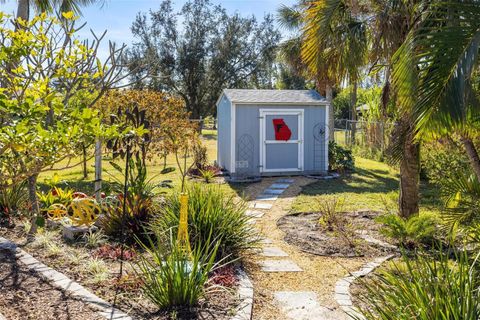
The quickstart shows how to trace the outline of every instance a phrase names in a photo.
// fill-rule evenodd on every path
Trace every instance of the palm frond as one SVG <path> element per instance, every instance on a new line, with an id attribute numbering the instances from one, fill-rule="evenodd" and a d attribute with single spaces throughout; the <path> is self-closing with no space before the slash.
<path id="1" fill-rule="evenodd" d="M 325 73 L 328 78 L 340 81 L 348 77 L 354 81 L 358 79 L 360 67 L 364 66 L 367 48 L 367 31 L 365 23 L 352 13 L 351 9 L 344 0 L 322 0 L 310 2 L 305 12 L 305 23 L 303 31 L 303 36 L 302 57 L 309 69 L 315 74 Z"/>
<path id="2" fill-rule="evenodd" d="M 291 7 L 283 5 L 277 10 L 277 20 L 281 27 L 291 31 L 297 31 L 301 28 L 302 24 L 302 13 L 301 9 L 297 6 Z"/>
<path id="3" fill-rule="evenodd" d="M 400 106 L 412 110 L 415 126 L 421 134 L 433 131 L 465 129 L 469 119 L 478 119 L 480 110 L 480 104 L 477 97 L 473 91 L 471 76 L 473 72 L 478 66 L 478 60 L 480 40 L 480 5 L 474 0 L 463 2 L 449 1 L 430 4 L 420 25 L 409 36 L 397 53 L 395 57 L 397 63 L 393 73 L 394 81 L 398 89 Z"/>

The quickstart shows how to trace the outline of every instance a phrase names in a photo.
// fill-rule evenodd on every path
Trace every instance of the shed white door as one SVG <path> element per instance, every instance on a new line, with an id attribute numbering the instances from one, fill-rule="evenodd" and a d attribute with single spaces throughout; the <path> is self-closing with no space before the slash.
<path id="1" fill-rule="evenodd" d="M 303 159 L 303 126 L 304 121 L 303 117 L 304 113 L 304 109 L 286 109 L 280 110 L 264 109 L 260 109 L 260 172 L 289 172 L 302 171 L 304 162 Z"/>

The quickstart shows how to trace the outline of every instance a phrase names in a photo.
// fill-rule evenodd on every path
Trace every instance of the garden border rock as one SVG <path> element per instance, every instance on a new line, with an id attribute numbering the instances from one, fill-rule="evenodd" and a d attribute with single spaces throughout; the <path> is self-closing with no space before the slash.
<path id="1" fill-rule="evenodd" d="M 230 320 L 252 320 L 253 304 L 254 292 L 253 285 L 247 273 L 240 267 L 238 267 L 236 272 L 239 280 L 238 293 L 239 299 L 241 300 L 237 309 L 236 313 Z"/>
<path id="2" fill-rule="evenodd" d="M 351 318 L 361 319 L 365 319 L 360 313 L 358 309 L 353 306 L 351 293 L 350 292 L 350 286 L 353 281 L 357 278 L 364 277 L 375 270 L 377 268 L 383 263 L 389 260 L 395 256 L 395 253 L 387 256 L 377 258 L 365 264 L 358 270 L 349 274 L 349 276 L 343 278 L 336 282 L 334 293 L 334 297 L 336 301 L 342 310 Z"/>
<path id="3" fill-rule="evenodd" d="M 59 272 L 45 265 L 23 250 L 17 247 L 15 243 L 0 236 L 0 248 L 12 251 L 20 262 L 27 266 L 31 270 L 36 272 L 43 278 L 48 281 L 54 286 L 70 294 L 74 297 L 85 303 L 89 306 L 98 311 L 98 313 L 106 319 L 125 320 L 132 320 L 132 318 L 120 310 L 115 308 L 110 304 L 89 291 L 78 283 L 70 279 L 62 273 Z"/>

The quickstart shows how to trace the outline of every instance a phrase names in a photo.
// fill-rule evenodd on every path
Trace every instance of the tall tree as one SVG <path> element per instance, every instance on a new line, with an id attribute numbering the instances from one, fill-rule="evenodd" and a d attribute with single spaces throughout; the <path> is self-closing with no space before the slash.
<path id="1" fill-rule="evenodd" d="M 331 62 L 327 59 L 319 60 L 317 62 L 316 68 L 310 68 L 302 56 L 302 46 L 305 41 L 302 31 L 305 27 L 306 20 L 305 11 L 306 5 L 308 1 L 304 0 L 300 0 L 298 4 L 290 7 L 286 6 L 282 6 L 278 11 L 278 20 L 281 26 L 287 30 L 294 33 L 293 37 L 283 42 L 279 46 L 279 56 L 282 61 L 287 64 L 292 72 L 298 76 L 304 77 L 314 80 L 318 91 L 324 95 L 329 103 L 329 117 L 328 121 L 329 133 L 329 139 L 334 141 L 334 122 L 333 97 L 333 86 L 336 85 L 335 80 L 329 72 L 327 72 Z"/>
<path id="2" fill-rule="evenodd" d="M 366 63 L 367 46 L 368 42 L 366 25 L 361 18 L 362 9 L 357 1 L 333 0 L 321 0 L 306 2 L 304 32 L 302 48 L 302 57 L 309 68 L 318 74 L 325 74 L 327 83 L 339 83 L 348 80 L 351 85 L 351 120 L 356 120 L 356 108 L 358 83 L 360 79 L 361 69 Z M 352 127 L 352 142 L 355 138 L 355 122 Z"/>
<path id="3" fill-rule="evenodd" d="M 213 5 L 209 0 L 193 0 L 186 3 L 178 13 L 174 13 L 171 0 L 163 0 L 158 11 L 151 11 L 148 15 L 139 13 L 131 28 L 136 40 L 128 55 L 128 59 L 132 67 L 141 66 L 132 76 L 136 88 L 146 88 L 174 93 L 182 97 L 192 118 L 214 113 L 214 105 L 222 89 L 227 87 L 248 88 L 271 88 L 274 71 L 275 50 L 281 34 L 275 29 L 271 16 L 266 16 L 260 24 L 254 17 L 245 18 L 235 14 L 229 16 L 222 7 Z"/>
<path id="4" fill-rule="evenodd" d="M 353 104 L 356 99 L 355 84 L 358 80 L 361 69 L 368 66 L 372 68 L 385 67 L 385 83 L 382 96 L 382 105 L 384 110 L 389 101 L 395 98 L 396 87 L 390 85 L 390 72 L 393 62 L 392 57 L 405 40 L 421 14 L 423 7 L 419 5 L 420 1 L 384 0 L 373 0 L 367 3 L 353 1 L 333 0 L 321 0 L 308 3 L 306 21 L 306 29 L 307 36 L 304 48 L 306 62 L 313 68 L 318 67 L 320 62 L 330 58 L 332 63 L 325 72 L 330 72 L 332 78 L 340 76 L 340 79 L 348 78 L 353 85 L 351 100 Z M 401 216 L 406 217 L 418 213 L 419 190 L 420 151 L 418 142 L 414 138 L 415 134 L 411 114 L 406 108 L 398 107 L 399 112 L 394 131 L 390 151 L 391 158 L 400 162 L 400 186 L 399 211 Z M 351 110 L 353 116 L 356 110 Z"/>
<path id="5" fill-rule="evenodd" d="M 400 164 L 399 212 L 401 216 L 407 218 L 419 212 L 419 185 L 420 163 L 420 145 L 415 138 L 415 131 L 412 122 L 412 113 L 402 106 L 402 101 L 396 100 L 397 94 L 400 89 L 398 83 L 391 84 L 391 70 L 395 67 L 396 61 L 393 57 L 397 51 L 407 38 L 408 34 L 416 27 L 416 23 L 421 16 L 424 9 L 420 1 L 384 0 L 373 0 L 370 7 L 372 15 L 369 26 L 371 38 L 370 62 L 373 69 L 379 66 L 385 69 L 381 103 L 384 119 L 386 119 L 386 106 L 391 100 L 396 105 L 397 115 L 390 143 L 387 152 L 391 162 Z"/>
<path id="6" fill-rule="evenodd" d="M 443 2 L 430 4 L 417 28 L 411 32 L 396 56 L 398 62 L 394 71 L 394 82 L 399 88 L 399 98 L 404 108 L 412 113 L 412 120 L 417 140 L 430 134 L 437 137 L 452 135 L 457 136 L 463 145 L 477 179 L 480 180 L 480 157 L 475 141 L 479 136 L 480 124 L 480 66 L 479 62 L 480 32 L 480 5 L 477 1 L 469 0 L 460 2 Z"/>
<path id="7" fill-rule="evenodd" d="M 79 30 L 75 24 L 75 16 L 70 12 L 63 14 L 63 21 L 44 15 L 37 16 L 28 22 L 9 20 L 9 16 L 0 14 L 0 82 L 4 85 L 0 91 L 0 188 L 17 183 L 28 178 L 29 195 L 34 217 L 38 212 L 38 203 L 36 195 L 36 180 L 39 173 L 64 159 L 76 157 L 79 143 L 104 133 L 96 113 L 91 107 L 110 88 L 122 81 L 124 71 L 122 66 L 116 63 L 123 52 L 124 47 L 117 49 L 114 45 L 110 45 L 110 55 L 105 65 L 97 59 L 99 44 L 103 37 L 94 35 L 95 42 L 81 41 L 75 37 L 75 32 Z M 83 103 L 76 103 L 82 94 L 89 94 L 91 98 Z M 18 24 L 22 25 L 21 29 L 16 28 Z"/>

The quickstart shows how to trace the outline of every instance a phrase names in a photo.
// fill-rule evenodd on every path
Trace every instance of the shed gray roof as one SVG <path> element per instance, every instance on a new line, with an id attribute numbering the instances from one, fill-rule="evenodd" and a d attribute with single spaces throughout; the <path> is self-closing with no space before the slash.
<path id="1" fill-rule="evenodd" d="M 225 89 L 224 93 L 231 102 L 236 103 L 250 104 L 261 103 L 302 104 L 325 104 L 327 100 L 314 90 L 268 90 L 246 89 Z"/>

